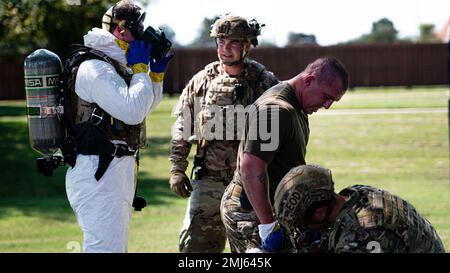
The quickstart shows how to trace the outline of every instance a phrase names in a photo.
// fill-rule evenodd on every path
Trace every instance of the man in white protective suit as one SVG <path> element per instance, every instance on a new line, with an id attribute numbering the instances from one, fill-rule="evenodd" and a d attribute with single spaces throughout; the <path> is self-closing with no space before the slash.
<path id="1" fill-rule="evenodd" d="M 72 100 L 71 107 L 73 116 L 76 147 L 76 163 L 66 171 L 66 188 L 68 199 L 83 233 L 83 252 L 127 252 L 129 227 L 131 218 L 133 197 L 135 192 L 135 177 L 137 173 L 136 155 L 138 150 L 145 145 L 145 117 L 161 102 L 164 72 L 172 56 L 165 56 L 158 60 L 150 58 L 151 45 L 141 41 L 145 13 L 141 13 L 140 7 L 129 1 L 122 0 L 107 11 L 102 19 L 102 29 L 94 28 L 84 36 L 84 45 L 95 50 L 97 55 L 106 55 L 106 57 L 86 60 L 73 69 L 68 81 L 68 87 L 76 93 L 76 100 Z"/>

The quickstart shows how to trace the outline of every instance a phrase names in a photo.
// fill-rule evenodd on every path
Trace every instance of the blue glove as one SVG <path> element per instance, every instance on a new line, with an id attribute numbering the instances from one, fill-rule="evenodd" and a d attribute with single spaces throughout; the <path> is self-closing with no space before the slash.
<path id="1" fill-rule="evenodd" d="M 152 72 L 157 73 L 164 73 L 167 68 L 169 62 L 173 57 L 174 56 L 172 53 L 171 55 L 165 56 L 162 59 L 158 61 L 154 59 L 151 59 L 150 62 L 150 68 Z"/>
<path id="2" fill-rule="evenodd" d="M 264 251 L 271 252 L 276 252 L 280 251 L 283 247 L 284 238 L 285 230 L 276 220 L 274 223 L 268 224 L 263 225 L 263 224 L 259 225 L 259 231 L 261 239 L 261 247 Z M 269 230 L 267 229 L 270 228 Z"/>
<path id="3" fill-rule="evenodd" d="M 139 41 L 135 40 L 135 41 L 130 42 L 130 46 L 127 52 L 126 58 L 129 66 L 132 66 L 136 64 L 140 64 L 141 63 L 146 65 L 149 63 L 150 57 L 151 45 L 147 44 L 143 41 Z"/>
<path id="4" fill-rule="evenodd" d="M 322 236 L 321 232 L 317 229 L 311 229 L 311 241 L 313 242 L 320 241 L 322 237 Z"/>

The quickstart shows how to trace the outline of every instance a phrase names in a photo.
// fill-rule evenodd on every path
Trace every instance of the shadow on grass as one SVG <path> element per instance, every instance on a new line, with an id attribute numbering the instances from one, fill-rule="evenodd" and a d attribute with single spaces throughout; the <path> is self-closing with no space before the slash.
<path id="1" fill-rule="evenodd" d="M 54 173 L 54 177 L 48 178 L 37 172 L 36 163 L 36 158 L 41 156 L 29 146 L 27 125 L 26 122 L 16 121 L 2 121 L 0 124 L 0 172 L 1 176 L 0 189 L 0 197 L 39 197 L 60 196 L 65 193 L 64 179 L 65 171 L 65 167 L 57 169 Z"/>
<path id="2" fill-rule="evenodd" d="M 29 146 L 27 122 L 19 121 L 0 121 L 0 176 L 0 218 L 17 213 L 24 215 L 37 215 L 41 217 L 62 220 L 73 219 L 73 213 L 66 198 L 65 185 L 65 175 L 67 167 L 59 167 L 54 173 L 54 177 L 48 178 L 37 172 L 36 165 L 36 158 L 41 156 Z M 177 198 L 170 190 L 168 184 L 169 176 L 165 179 L 156 179 L 142 172 L 139 178 L 139 194 L 147 199 L 149 206 L 170 205 L 171 201 Z M 162 138 L 149 139 L 149 146 L 141 156 L 149 156 L 168 155 L 168 150 L 170 138 Z"/>
<path id="3" fill-rule="evenodd" d="M 51 220 L 62 221 L 73 221 L 74 215 L 64 191 L 64 193 L 57 196 L 54 195 L 50 197 L 39 197 L 33 196 L 29 197 L 23 196 L 19 197 L 15 196 L 11 197 L 0 197 L 0 219 L 10 216 L 19 215 L 31 217 L 37 217 Z M 158 179 L 147 178 L 139 180 L 138 194 L 146 199 L 147 203 L 147 207 L 156 206 L 166 206 L 172 204 L 171 200 L 177 198 L 170 190 L 168 184 L 168 179 Z"/>
<path id="4" fill-rule="evenodd" d="M 21 216 L 28 217 L 37 217 L 52 220 L 65 222 L 69 221 L 73 221 L 74 215 L 68 201 L 63 195 L 59 197 L 40 198 L 34 197 L 20 197 L 22 198 L 14 197 L 0 198 L 0 219 L 7 217 Z"/>
<path id="5" fill-rule="evenodd" d="M 143 196 L 146 200 L 148 205 L 152 206 L 153 205 L 171 205 L 170 199 L 179 199 L 170 189 L 168 181 L 169 181 L 169 177 L 166 179 L 158 179 L 147 177 L 145 178 L 139 178 L 138 185 L 138 195 Z"/>
<path id="6" fill-rule="evenodd" d="M 8 106 L 0 106 L 0 116 L 22 116 L 26 115 L 26 110 L 25 105 L 23 106 L 14 106 L 10 105 Z"/>
<path id="7" fill-rule="evenodd" d="M 147 139 L 147 146 L 145 149 L 141 149 L 140 152 L 141 157 L 144 156 L 152 157 L 161 156 L 165 156 L 169 157 L 170 149 L 171 137 L 167 136 L 161 137 L 157 137 L 153 136 Z"/>

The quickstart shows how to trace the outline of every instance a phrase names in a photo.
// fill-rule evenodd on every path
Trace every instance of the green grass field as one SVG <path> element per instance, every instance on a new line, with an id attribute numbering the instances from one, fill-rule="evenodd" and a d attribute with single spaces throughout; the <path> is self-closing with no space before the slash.
<path id="1" fill-rule="evenodd" d="M 450 201 L 448 119 L 446 111 L 448 100 L 448 89 L 444 87 L 406 89 L 396 88 L 358 89 L 349 92 L 331 109 L 417 108 L 443 111 L 408 113 L 391 113 L 375 114 L 371 113 L 323 115 L 326 111 L 310 116 L 311 133 L 307 156 L 307 162 L 321 164 L 332 169 L 337 191 L 352 184 L 368 184 L 387 189 L 411 202 L 436 228 L 449 251 L 450 247 Z M 0 252 L 72 252 L 71 245 L 82 240 L 82 236 L 70 207 L 66 199 L 64 182 L 65 168 L 58 169 L 53 178 L 46 178 L 37 173 L 34 159 L 39 155 L 29 147 L 26 119 L 24 115 L 24 101 L 0 101 L 0 175 Z M 133 213 L 129 244 L 129 252 L 177 252 L 178 233 L 182 223 L 186 202 L 171 193 L 168 186 L 169 164 L 168 158 L 171 126 L 174 120 L 170 113 L 178 98 L 165 97 L 162 103 L 147 119 L 148 127 L 149 147 L 141 152 L 140 194 L 146 197 L 149 204 L 143 211 Z"/>

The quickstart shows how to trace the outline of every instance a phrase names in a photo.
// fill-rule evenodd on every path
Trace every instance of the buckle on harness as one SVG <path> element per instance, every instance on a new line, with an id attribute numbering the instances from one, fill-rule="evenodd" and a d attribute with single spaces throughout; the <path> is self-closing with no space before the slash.
<path id="1" fill-rule="evenodd" d="M 113 144 L 114 146 L 114 152 L 110 155 L 113 157 L 117 157 L 119 158 L 123 156 L 132 155 L 136 155 L 137 151 L 138 150 L 130 150 L 129 151 L 128 146 L 121 144 Z"/>
<path id="2" fill-rule="evenodd" d="M 90 119 L 90 123 L 95 126 L 99 125 L 103 119 L 104 117 L 105 112 L 103 111 L 102 111 L 98 114 L 97 115 L 96 111 L 100 111 L 96 106 L 92 111 Z"/>

